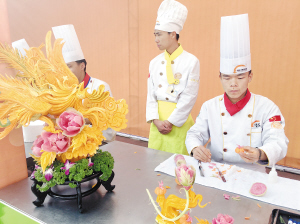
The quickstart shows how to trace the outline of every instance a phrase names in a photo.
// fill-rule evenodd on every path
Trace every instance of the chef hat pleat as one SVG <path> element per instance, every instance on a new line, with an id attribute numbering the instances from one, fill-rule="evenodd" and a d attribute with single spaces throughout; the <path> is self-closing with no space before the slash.
<path id="1" fill-rule="evenodd" d="M 221 17 L 220 56 L 220 72 L 226 74 L 238 74 L 246 72 L 251 70 L 251 63 L 250 42 L 249 23 L 248 18 L 248 14 L 243 14 L 241 15 L 237 15 L 231 16 Z"/>
<path id="2" fill-rule="evenodd" d="M 80 60 L 85 59 L 74 27 L 73 25 L 64 25 L 60 26 L 52 27 L 53 33 L 56 39 L 61 38 L 65 41 L 64 45 L 62 49 L 62 53 L 66 64 L 67 63 L 72 62 Z"/>
<path id="3" fill-rule="evenodd" d="M 186 7 L 182 4 L 174 0 L 164 0 L 161 4 L 158 10 L 156 22 L 155 29 L 158 30 L 169 32 L 173 32 L 174 30 L 178 35 L 182 29 L 187 17 L 188 11 Z"/>

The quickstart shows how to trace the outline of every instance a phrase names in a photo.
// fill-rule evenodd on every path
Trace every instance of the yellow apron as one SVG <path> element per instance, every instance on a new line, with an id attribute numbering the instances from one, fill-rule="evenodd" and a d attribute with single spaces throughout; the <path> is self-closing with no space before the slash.
<path id="1" fill-rule="evenodd" d="M 186 122 L 181 127 L 177 127 L 173 125 L 171 132 L 165 135 L 160 133 L 152 121 L 150 128 L 148 147 L 151 148 L 163 151 L 180 154 L 188 155 L 188 153 L 185 145 L 185 141 L 187 132 L 194 123 L 191 114 L 190 114 Z M 163 120 L 167 120 L 176 107 L 176 103 L 174 103 L 163 101 L 158 101 L 158 109 L 159 119 L 163 121 Z"/>

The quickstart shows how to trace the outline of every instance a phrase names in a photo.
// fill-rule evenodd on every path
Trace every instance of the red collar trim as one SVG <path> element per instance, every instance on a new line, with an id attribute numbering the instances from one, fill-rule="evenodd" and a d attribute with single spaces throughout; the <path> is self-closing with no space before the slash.
<path id="1" fill-rule="evenodd" d="M 86 74 L 83 80 L 84 84 L 84 88 L 86 88 L 89 83 L 89 82 L 91 78 L 87 73 Z"/>
<path id="2" fill-rule="evenodd" d="M 244 108 L 245 106 L 249 101 L 251 97 L 251 94 L 249 90 L 247 88 L 247 92 L 244 98 L 239 101 L 235 104 L 232 103 L 229 99 L 226 93 L 224 93 L 224 101 L 226 109 L 229 113 L 232 116 Z"/>

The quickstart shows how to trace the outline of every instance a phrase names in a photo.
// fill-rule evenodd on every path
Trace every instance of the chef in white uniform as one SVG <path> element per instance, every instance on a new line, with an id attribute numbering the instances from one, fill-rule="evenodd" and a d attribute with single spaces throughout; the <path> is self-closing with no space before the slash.
<path id="1" fill-rule="evenodd" d="M 250 37 L 249 32 L 248 13 L 243 15 L 229 16 L 221 18 L 221 40 L 220 63 L 220 78 L 225 94 L 207 101 L 203 104 L 194 126 L 188 131 L 186 139 L 186 145 L 189 153 L 195 158 L 203 162 L 209 162 L 212 160 L 223 163 L 235 164 L 242 167 L 265 172 L 265 167 L 260 165 L 273 165 L 286 156 L 288 141 L 284 131 L 285 124 L 285 120 L 277 106 L 272 101 L 265 97 L 251 93 L 248 89 L 248 85 L 251 81 L 253 77 L 251 70 Z M 244 147 L 244 152 L 236 153 L 235 150 L 239 146 Z M 211 139 L 206 148 L 203 146 Z"/>
<path id="2" fill-rule="evenodd" d="M 181 154 L 188 154 L 184 143 L 187 131 L 194 123 L 190 113 L 196 101 L 199 87 L 200 66 L 199 61 L 195 56 L 183 50 L 182 45 L 178 43 L 179 33 L 182 29 L 186 19 L 188 11 L 186 7 L 180 3 L 174 0 L 164 0 L 161 4 L 158 10 L 156 23 L 154 32 L 156 45 L 159 49 L 164 51 L 150 62 L 149 68 L 148 87 L 146 110 L 146 122 L 151 123 L 148 147 L 151 148 Z"/>
<path id="3" fill-rule="evenodd" d="M 78 79 L 80 83 L 84 81 L 84 88 L 88 88 L 88 93 L 90 93 L 94 90 L 98 90 L 100 85 L 105 85 L 105 91 L 109 91 L 112 98 L 112 94 L 109 85 L 105 82 L 101 80 L 94 78 L 90 77 L 86 72 L 86 67 L 87 63 L 83 53 L 76 33 L 73 25 L 61 25 L 63 26 L 52 27 L 53 33 L 56 39 L 60 38 L 64 39 L 65 43 L 62 49 L 63 56 L 66 63 L 70 69 Z M 114 141 L 116 136 L 116 131 L 110 128 L 103 131 L 103 134 L 106 139 L 105 142 Z"/>

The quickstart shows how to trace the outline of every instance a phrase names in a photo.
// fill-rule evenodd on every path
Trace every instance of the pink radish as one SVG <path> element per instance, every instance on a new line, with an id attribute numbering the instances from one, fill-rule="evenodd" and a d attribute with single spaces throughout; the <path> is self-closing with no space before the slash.
<path id="1" fill-rule="evenodd" d="M 267 189 L 267 186 L 265 184 L 261 183 L 257 183 L 259 182 L 255 183 L 254 183 L 251 188 L 250 191 L 251 194 L 255 196 L 262 196 L 266 193 Z"/>

